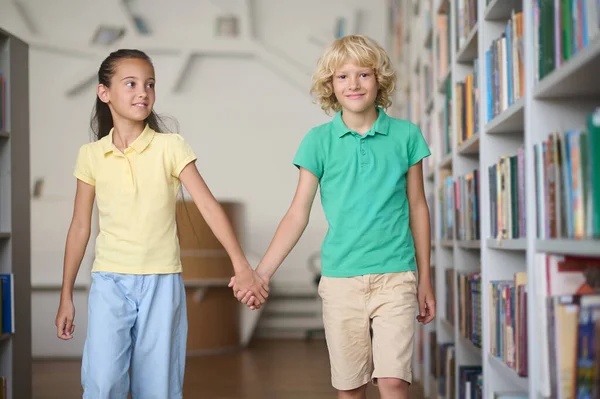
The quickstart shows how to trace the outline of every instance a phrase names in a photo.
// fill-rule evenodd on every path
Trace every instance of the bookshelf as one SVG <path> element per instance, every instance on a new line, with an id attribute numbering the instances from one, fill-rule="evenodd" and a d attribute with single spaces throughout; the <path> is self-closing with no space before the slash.
<path id="1" fill-rule="evenodd" d="M 30 206 L 29 119 L 28 46 L 21 40 L 0 28 L 0 72 L 2 76 L 2 122 L 0 126 L 0 278 L 2 322 L 2 333 L 0 337 L 0 389 L 7 389 L 7 398 L 28 398 L 32 397 L 31 378 L 31 288 L 30 265 Z"/>
<path id="2" fill-rule="evenodd" d="M 410 82 L 397 97 L 409 99 L 395 109 L 395 117 L 408 118 L 420 125 L 433 153 L 427 163 L 425 185 L 432 218 L 432 260 L 437 302 L 437 319 L 431 326 L 418 326 L 415 344 L 414 376 L 424 385 L 426 398 L 465 398 L 465 380 L 471 381 L 472 397 L 501 398 L 501 393 L 517 393 L 531 398 L 558 397 L 556 390 L 565 389 L 563 371 L 576 375 L 578 354 L 549 349 L 553 343 L 576 342 L 591 305 L 573 296 L 585 288 L 584 267 L 600 269 L 600 161 L 595 156 L 600 146 L 600 83 L 595 77 L 600 69 L 600 3 L 595 0 L 424 0 L 417 11 L 403 0 L 392 0 L 397 24 L 405 27 L 402 35 L 393 36 L 392 52 L 399 73 Z M 560 341 L 565 325 L 554 319 L 567 309 L 577 309 L 573 333 L 569 340 Z M 554 370 L 551 365 L 567 357 L 571 368 Z M 600 310 L 599 295 L 588 295 L 585 300 L 594 301 Z M 576 267 L 570 276 L 559 267 Z M 591 337 L 600 336 L 600 323 L 593 330 Z M 431 80 L 431 89 L 420 82 Z M 555 4 L 562 5 L 555 14 Z M 557 299 L 562 294 L 571 299 Z M 580 384 L 574 376 L 570 382 Z"/>

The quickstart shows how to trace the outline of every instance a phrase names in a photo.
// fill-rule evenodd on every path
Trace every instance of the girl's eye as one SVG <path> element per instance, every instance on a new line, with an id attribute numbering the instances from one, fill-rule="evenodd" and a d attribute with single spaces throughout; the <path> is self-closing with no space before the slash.
<path id="1" fill-rule="evenodd" d="M 369 76 L 368 73 L 362 73 L 361 76 L 362 77 L 364 78 Z"/>
<path id="2" fill-rule="evenodd" d="M 341 79 L 345 79 L 346 75 L 339 75 L 338 78 Z"/>
<path id="3" fill-rule="evenodd" d="M 126 85 L 130 87 L 134 87 L 135 86 L 135 82 L 131 81 L 127 82 Z"/>
<path id="4" fill-rule="evenodd" d="M 153 89 L 154 87 L 154 83 L 150 83 L 146 86 L 148 86 L 148 88 Z"/>

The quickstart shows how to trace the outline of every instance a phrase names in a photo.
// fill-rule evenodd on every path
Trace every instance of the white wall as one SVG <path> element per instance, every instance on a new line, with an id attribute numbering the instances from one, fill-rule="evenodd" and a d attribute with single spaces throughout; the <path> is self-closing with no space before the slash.
<path id="1" fill-rule="evenodd" d="M 292 199 L 298 174 L 291 162 L 300 141 L 308 129 L 329 119 L 308 96 L 309 82 L 308 75 L 298 75 L 297 70 L 311 72 L 323 48 L 315 42 L 327 39 L 339 14 L 354 20 L 354 7 L 363 6 L 362 32 L 384 43 L 387 19 L 384 0 L 254 0 L 252 4 L 253 25 L 257 39 L 272 53 L 282 59 L 277 65 L 265 64 L 265 58 L 252 59 L 195 57 L 190 64 L 180 90 L 176 93 L 171 90 L 182 64 L 179 56 L 150 52 L 155 64 L 157 79 L 157 112 L 174 116 L 179 123 L 181 132 L 197 153 L 199 169 L 217 198 L 241 200 L 245 203 L 246 220 L 242 239 L 246 250 L 257 255 L 264 253 L 280 220 Z M 89 119 L 95 97 L 93 84 L 75 96 L 68 97 L 65 93 L 82 73 L 98 71 L 100 58 L 70 54 L 32 47 L 30 55 L 31 143 L 31 180 L 41 177 L 45 180 L 43 197 L 32 202 L 32 284 L 60 285 L 64 242 L 71 216 L 75 182 L 72 171 L 78 147 L 90 140 Z M 29 31 L 10 0 L 0 0 L 0 26 L 22 37 L 59 45 L 85 48 L 98 24 L 119 24 L 127 21 L 116 1 L 72 0 L 21 0 L 34 23 L 37 35 Z M 168 3 L 160 0 L 139 0 L 139 9 L 148 19 L 157 43 L 170 44 L 174 47 L 206 42 L 212 33 L 212 19 L 219 8 L 214 5 L 220 3 L 233 9 L 243 0 L 179 0 Z M 292 282 L 312 289 L 311 277 L 307 270 L 306 260 L 311 253 L 318 251 L 327 225 L 317 199 L 311 222 L 304 235 L 275 278 L 275 282 Z M 34 333 L 34 356 L 79 355 L 83 339 L 69 345 L 57 345 L 52 324 L 58 299 L 57 293 L 43 292 L 34 303 L 34 327 L 41 329 Z M 88 257 L 81 270 L 78 281 L 85 286 L 90 282 L 89 271 L 92 258 Z M 77 306 L 78 318 L 85 310 L 85 298 L 80 294 Z M 85 317 L 77 323 L 80 335 L 85 333 Z M 305 88 L 292 82 L 306 82 Z M 94 254 L 91 243 L 87 255 Z M 127 47 L 127 36 L 122 45 Z"/>

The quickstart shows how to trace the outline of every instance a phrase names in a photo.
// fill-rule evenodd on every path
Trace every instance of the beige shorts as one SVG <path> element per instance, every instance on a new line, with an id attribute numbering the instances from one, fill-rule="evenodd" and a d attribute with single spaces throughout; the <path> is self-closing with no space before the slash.
<path id="1" fill-rule="evenodd" d="M 415 322 L 417 311 L 417 285 L 416 272 L 406 272 L 368 275 L 346 278 L 322 277 L 318 289 L 319 294 L 323 301 L 323 317 L 326 340 L 330 358 L 332 385 L 338 390 L 350 390 L 358 388 L 372 380 L 375 384 L 377 378 L 397 378 L 411 383 L 412 378 L 411 365 L 413 350 Z"/>

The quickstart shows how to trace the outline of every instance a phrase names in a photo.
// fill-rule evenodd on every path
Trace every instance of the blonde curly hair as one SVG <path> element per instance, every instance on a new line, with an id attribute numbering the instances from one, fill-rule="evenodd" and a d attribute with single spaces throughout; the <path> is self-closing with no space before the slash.
<path id="1" fill-rule="evenodd" d="M 392 105 L 392 95 L 395 89 L 397 78 L 389 57 L 386 52 L 377 42 L 363 35 L 349 35 L 335 40 L 325 51 L 319 60 L 316 71 L 313 75 L 310 93 L 316 95 L 316 101 L 328 115 L 332 110 L 336 112 L 340 110 L 341 106 L 334 93 L 332 79 L 336 69 L 346 62 L 353 62 L 362 67 L 368 67 L 373 69 L 377 80 L 378 92 L 374 105 L 387 109 Z"/>

